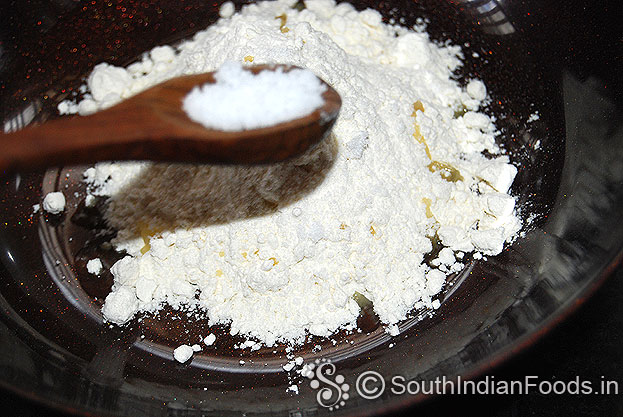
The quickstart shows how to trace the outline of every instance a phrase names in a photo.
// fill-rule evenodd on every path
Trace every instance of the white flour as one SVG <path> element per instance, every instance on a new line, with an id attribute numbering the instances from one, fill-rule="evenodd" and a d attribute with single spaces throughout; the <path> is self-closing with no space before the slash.
<path id="1" fill-rule="evenodd" d="M 87 262 L 86 267 L 88 272 L 94 275 L 100 275 L 103 269 L 103 265 L 100 259 L 98 258 L 94 258 L 96 259 L 92 259 Z"/>
<path id="2" fill-rule="evenodd" d="M 328 336 L 340 328 L 354 328 L 360 308 L 352 296 L 358 293 L 368 298 L 390 335 L 399 333 L 397 323 L 415 308 L 438 308 L 440 301 L 432 299 L 443 289 L 447 274 L 461 270 L 464 252 L 493 255 L 521 228 L 514 211 L 514 199 L 507 194 L 516 172 L 506 156 L 485 159 L 482 150 L 499 155 L 493 120 L 478 110 L 487 96 L 484 84 L 474 79 L 464 90 L 450 76 L 461 63 L 459 47 L 434 45 L 425 33 L 382 23 L 380 14 L 371 10 L 356 12 L 352 6 L 327 0 L 308 1 L 303 12 L 291 8 L 293 1 L 281 0 L 250 5 L 234 15 L 230 6 L 224 6 L 221 20 L 177 48 L 157 47 L 126 69 L 99 64 L 88 79 L 90 95 L 76 106 L 82 115 L 104 108 L 159 82 L 181 74 L 213 71 L 227 60 L 253 64 L 274 63 L 292 64 L 309 69 L 340 92 L 344 105 L 331 137 L 320 147 L 292 161 L 263 167 L 224 167 L 138 163 L 101 163 L 84 173 L 92 195 L 111 197 L 105 218 L 119 233 L 113 245 L 129 254 L 112 267 L 115 283 L 103 309 L 105 319 L 122 325 L 140 311 L 156 311 L 166 302 L 178 308 L 197 305 L 206 310 L 212 323 L 230 323 L 232 334 L 239 333 L 270 346 L 279 340 L 298 344 L 307 334 Z M 429 267 L 422 259 L 432 249 L 431 237 L 437 234 L 446 248 Z"/>
<path id="3" fill-rule="evenodd" d="M 186 345 L 181 345 L 175 349 L 174 350 L 174 359 L 179 362 L 183 363 L 187 361 L 192 357 L 195 350 L 192 346 Z"/>
<path id="4" fill-rule="evenodd" d="M 65 198 L 62 192 L 49 192 L 44 198 L 42 204 L 43 209 L 47 212 L 51 214 L 59 214 L 64 211 L 66 202 Z"/>

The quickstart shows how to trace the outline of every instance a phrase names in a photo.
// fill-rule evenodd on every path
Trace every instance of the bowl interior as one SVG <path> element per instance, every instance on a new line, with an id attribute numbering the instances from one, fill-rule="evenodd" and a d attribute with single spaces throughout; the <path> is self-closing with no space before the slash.
<path id="1" fill-rule="evenodd" d="M 465 64 L 456 77 L 463 82 L 475 76 L 485 81 L 493 99 L 490 110 L 502 132 L 499 139 L 520 171 L 512 189 L 527 225 L 521 236 L 500 255 L 483 260 L 470 260 L 465 270 L 453 277 L 435 314 L 419 311 L 400 324 L 401 335 L 391 339 L 370 315 L 359 318 L 363 333 L 337 335 L 338 345 L 317 338 L 295 351 L 307 361 L 330 359 L 351 384 L 365 370 L 417 379 L 476 375 L 525 343 L 570 307 L 612 264 L 621 249 L 621 216 L 615 208 L 623 201 L 623 191 L 613 185 L 623 177 L 623 169 L 616 163 L 621 147 L 605 135 L 588 135 L 582 108 L 591 109 L 592 120 L 609 111 L 608 102 L 590 103 L 591 86 L 539 61 L 543 52 L 523 33 L 513 28 L 511 15 L 496 24 L 467 2 L 456 5 L 448 1 L 397 1 L 385 2 L 351 1 L 357 8 L 374 7 L 387 18 L 404 19 L 405 25 L 413 25 L 420 16 L 429 20 L 428 29 L 434 39 L 464 46 Z M 171 310 L 123 329 L 103 325 L 99 309 L 113 281 L 109 273 L 96 280 L 86 273 L 86 261 L 97 254 L 109 267 L 119 255 L 100 251 L 98 244 L 110 237 L 94 235 L 101 218 L 96 210 L 84 207 L 83 167 L 62 167 L 44 172 L 31 172 L 4 179 L 0 187 L 3 228 L 0 234 L 0 290 L 3 372 L 1 385 L 67 410 L 139 416 L 167 415 L 183 410 L 189 415 L 321 413 L 328 412 L 316 403 L 316 392 L 304 381 L 297 396 L 285 391 L 295 381 L 280 368 L 285 361 L 285 347 L 242 353 L 232 348 L 240 339 L 227 335 L 227 328 L 210 329 L 205 319 L 186 322 L 181 314 Z M 217 20 L 219 2 L 189 1 L 162 1 L 157 4 L 132 2 L 122 5 L 97 2 L 57 5 L 41 11 L 41 30 L 22 36 L 3 68 L 3 86 L 0 102 L 6 131 L 57 117 L 56 104 L 75 93 L 94 64 L 104 61 L 126 66 L 153 46 L 180 41 Z M 197 355 L 189 366 L 172 361 L 172 349 L 178 346 L 187 330 L 196 334 L 219 333 L 219 349 Z M 355 395 L 336 413 L 371 413 L 421 400 L 387 393 L 372 403 Z M 32 208 L 46 193 L 61 189 L 68 198 L 68 211 L 59 219 L 33 213 Z M 26 19 L 12 25 L 25 29 L 34 23 Z M 539 111 L 539 120 L 527 122 L 533 112 Z"/>

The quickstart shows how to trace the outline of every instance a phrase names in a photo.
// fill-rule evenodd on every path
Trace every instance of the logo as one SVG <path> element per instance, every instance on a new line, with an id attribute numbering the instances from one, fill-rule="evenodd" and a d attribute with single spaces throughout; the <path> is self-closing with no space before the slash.
<path id="1" fill-rule="evenodd" d="M 328 360 L 316 360 L 315 364 L 308 365 L 308 369 L 304 369 L 303 375 L 311 379 L 310 385 L 312 389 L 317 390 L 316 400 L 320 406 L 333 410 L 337 409 L 345 405 L 345 401 L 350 397 L 349 392 L 350 386 L 346 384 L 344 376 L 340 374 L 336 374 L 336 366 Z"/>
<path id="2" fill-rule="evenodd" d="M 385 381 L 381 374 L 377 372 L 373 371 L 365 371 L 359 375 L 356 381 L 356 388 L 359 395 L 363 398 L 367 400 L 372 400 L 380 397 L 384 393 L 385 389 Z"/>

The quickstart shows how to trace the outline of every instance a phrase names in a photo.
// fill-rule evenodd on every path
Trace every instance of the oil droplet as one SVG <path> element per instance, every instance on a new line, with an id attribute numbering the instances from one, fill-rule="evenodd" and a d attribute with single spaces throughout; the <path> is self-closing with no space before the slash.
<path id="1" fill-rule="evenodd" d="M 150 239 L 158 233 L 158 231 L 150 229 L 147 225 L 143 223 L 139 223 L 137 229 L 138 229 L 138 233 L 144 242 L 144 246 L 139 250 L 143 255 L 148 252 L 151 248 Z"/>
<path id="2" fill-rule="evenodd" d="M 362 309 L 369 306 L 372 306 L 372 302 L 366 297 L 362 294 L 356 291 L 353 295 L 353 298 Z"/>
<path id="3" fill-rule="evenodd" d="M 422 202 L 425 204 L 426 208 L 426 217 L 428 218 L 432 218 L 433 216 L 433 214 L 431 208 L 432 201 L 428 198 L 422 198 Z"/>
<path id="4" fill-rule="evenodd" d="M 432 173 L 439 172 L 442 178 L 447 181 L 452 182 L 462 181 L 464 179 L 460 172 L 450 164 L 443 162 L 433 160 L 429 147 L 425 139 L 421 133 L 420 127 L 416 120 L 414 124 L 414 131 L 413 136 L 416 140 L 418 142 L 424 145 L 426 154 L 431 162 L 428 166 L 428 168 Z M 423 112 L 424 108 L 423 104 L 418 100 L 413 105 L 414 110 L 412 114 L 413 118 L 417 116 L 417 111 L 419 110 Z"/>
<path id="5" fill-rule="evenodd" d="M 434 173 L 435 172 L 439 172 L 443 179 L 450 182 L 454 182 L 461 181 L 464 179 L 458 170 L 449 164 L 442 162 L 436 161 L 432 161 L 428 166 L 429 170 Z"/>
<path id="6" fill-rule="evenodd" d="M 456 119 L 465 115 L 465 112 L 466 114 L 468 110 L 467 109 L 463 104 L 460 108 L 455 111 L 453 117 Z"/>
<path id="7" fill-rule="evenodd" d="M 416 120 L 414 124 L 415 132 L 414 130 L 413 136 L 417 142 L 423 144 L 425 148 L 425 152 L 428 158 L 432 161 L 432 158 L 429 147 L 421 133 L 420 127 Z M 413 105 L 414 110 L 411 116 L 415 118 L 417 115 L 417 111 L 419 110 L 423 112 L 424 110 L 423 104 L 418 99 Z"/>
<path id="8" fill-rule="evenodd" d="M 413 106 L 414 110 L 412 114 L 413 117 L 415 117 L 418 110 L 424 112 L 424 108 L 423 103 L 419 100 L 415 102 L 414 102 Z"/>
<path id="9" fill-rule="evenodd" d="M 373 304 L 370 300 L 359 292 L 355 292 L 352 298 L 356 301 L 360 308 L 360 313 L 357 319 L 357 324 L 359 328 L 364 332 L 369 333 L 377 329 L 380 325 L 380 320 L 378 316 L 374 311 Z"/>
<path id="10" fill-rule="evenodd" d="M 287 33 L 289 30 L 290 29 L 285 26 L 287 22 L 287 15 L 284 13 L 280 15 L 275 17 L 275 19 L 280 19 L 280 31 L 283 33 Z"/>

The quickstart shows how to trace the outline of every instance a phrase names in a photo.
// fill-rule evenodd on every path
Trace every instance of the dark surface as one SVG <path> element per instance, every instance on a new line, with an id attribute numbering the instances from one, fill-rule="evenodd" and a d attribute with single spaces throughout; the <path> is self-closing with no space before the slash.
<path id="1" fill-rule="evenodd" d="M 536 392 L 526 395 L 499 395 L 447 396 L 434 400 L 415 410 L 424 415 L 446 415 L 451 412 L 460 412 L 470 415 L 477 413 L 494 417 L 557 416 L 623 416 L 623 352 L 620 345 L 623 338 L 623 269 L 619 269 L 599 290 L 595 295 L 570 318 L 559 326 L 534 346 L 508 362 L 492 373 L 496 380 L 515 381 L 523 380 L 526 375 L 538 376 L 539 380 L 570 381 L 579 376 L 581 380 L 587 380 L 596 385 L 603 377 L 607 380 L 616 380 L 619 384 L 619 395 L 543 395 Z"/>
<path id="2" fill-rule="evenodd" d="M 496 372 L 490 373 L 498 380 L 522 380 L 525 375 L 538 375 L 540 380 L 557 380 L 569 381 L 578 376 L 582 379 L 597 382 L 603 376 L 606 380 L 618 380 L 623 394 L 623 350 L 620 345 L 623 338 L 623 269 L 620 269 L 602 286 L 590 300 L 568 319 L 535 345 L 500 367 Z M 422 416 L 467 415 L 481 414 L 493 417 L 562 416 L 623 416 L 623 395 L 542 395 L 534 393 L 520 396 L 483 395 L 467 396 L 444 396 L 405 411 Z M 6 392 L 3 396 L 7 410 L 13 410 L 12 415 L 18 417 L 42 416 L 59 417 L 67 415 L 46 408 Z"/>
<path id="3" fill-rule="evenodd" d="M 496 72 L 491 81 L 502 100 L 530 101 L 537 94 L 543 117 L 539 137 L 547 137 L 545 155 L 537 158 L 527 152 L 523 156 L 520 192 L 544 186 L 545 193 L 536 195 L 542 204 L 554 206 L 548 219 L 538 222 L 542 227 L 510 251 L 486 264 L 491 276 L 474 277 L 454 293 L 433 320 L 422 322 L 407 331 L 411 337 L 390 351 L 384 347 L 368 351 L 342 368 L 355 373 L 374 366 L 388 373 L 402 371 L 418 376 L 427 369 L 415 361 L 427 355 L 438 360 L 430 373 L 421 374 L 425 378 L 440 375 L 491 373 L 489 367 L 536 339 L 551 322 L 563 317 L 601 277 L 603 270 L 621 250 L 623 191 L 619 163 L 623 154 L 620 137 L 616 138 L 620 113 L 603 96 L 618 100 L 620 80 L 612 66 L 620 60 L 620 27 L 608 25 L 608 16 L 615 21 L 621 5 L 609 6 L 604 2 L 587 7 L 578 2 L 559 10 L 553 5 L 541 5 L 541 10 L 530 7 L 530 2 L 506 2 L 510 12 L 523 30 L 490 46 L 497 51 L 482 71 Z M 611 295 L 621 293 L 620 279 L 613 278 L 588 305 L 537 345 L 496 371 L 497 380 L 516 380 L 528 375 L 567 380 L 573 377 L 618 379 L 621 371 L 616 356 L 621 329 L 608 321 L 618 322 L 621 309 Z M 131 398 L 126 390 L 104 389 L 88 380 L 75 377 L 83 363 L 93 359 L 95 348 L 108 343 L 88 332 L 61 339 L 65 349 L 77 354 L 59 371 L 28 348 L 46 348 L 48 341 L 30 338 L 31 331 L 14 317 L 6 320 L 26 344 L 3 344 L 7 365 L 3 371 L 3 382 L 50 401 L 73 402 L 76 407 L 103 407 L 114 412 L 129 404 L 146 415 L 166 412 L 163 402 L 172 402 L 168 391 L 150 399 L 148 390 L 142 398 Z M 610 398 L 564 397 L 531 395 L 512 399 L 500 397 L 447 397 L 425 405 L 417 412 L 433 415 L 455 412 L 505 416 L 544 415 L 585 415 L 594 408 L 598 415 L 618 414 Z M 92 324 L 71 310 L 62 320 L 54 321 L 55 304 L 65 300 L 50 291 L 44 300 L 31 294 L 48 289 L 21 268 L 3 274 L 5 290 L 1 295 L 14 297 L 11 306 L 50 341 L 57 329 L 83 329 Z M 564 152 L 556 123 L 563 105 L 568 133 L 564 176 L 559 197 L 552 203 L 557 188 L 558 160 Z M 165 363 L 159 377 L 171 379 L 170 390 L 182 387 L 191 373 Z M 16 400 L 12 410 L 17 415 L 45 415 L 41 408 Z M 533 142 L 529 131 L 508 143 L 520 149 Z M 32 202 L 14 202 L 9 197 L 4 220 L 13 215 L 13 204 L 29 209 Z M 352 400 L 348 404 L 369 412 L 379 405 Z M 21 239 L 22 227 L 11 225 L 11 245 Z M 520 128 L 524 118 L 508 113 L 506 123 Z M 18 363 L 22 356 L 10 351 L 12 347 L 32 359 L 26 366 Z M 35 83 L 32 91 L 22 93 L 36 101 L 41 88 Z M 21 98 L 22 92 L 3 96 L 5 104 Z M 447 354 L 437 352 L 460 340 L 460 345 Z M 563 79 L 562 94 L 548 95 Z M 281 388 L 263 402 L 262 406 L 283 394 Z M 389 399 L 384 404 L 395 407 L 403 402 Z M 115 368 L 105 375 L 119 381 Z M 511 65 L 528 64 L 523 73 Z M 48 38 L 40 44 L 54 44 L 58 39 Z M 406 354 L 411 345 L 420 356 Z M 104 331 L 101 336 L 115 338 L 114 332 Z M 3 258 L 3 264 L 14 269 L 14 263 Z M 89 47 L 101 46 L 98 38 Z M 53 74 L 66 74 L 66 69 L 60 69 Z M 525 94 L 514 94 L 523 87 Z M 152 368 L 139 369 L 145 374 Z M 235 398 L 233 406 L 243 400 Z"/>

